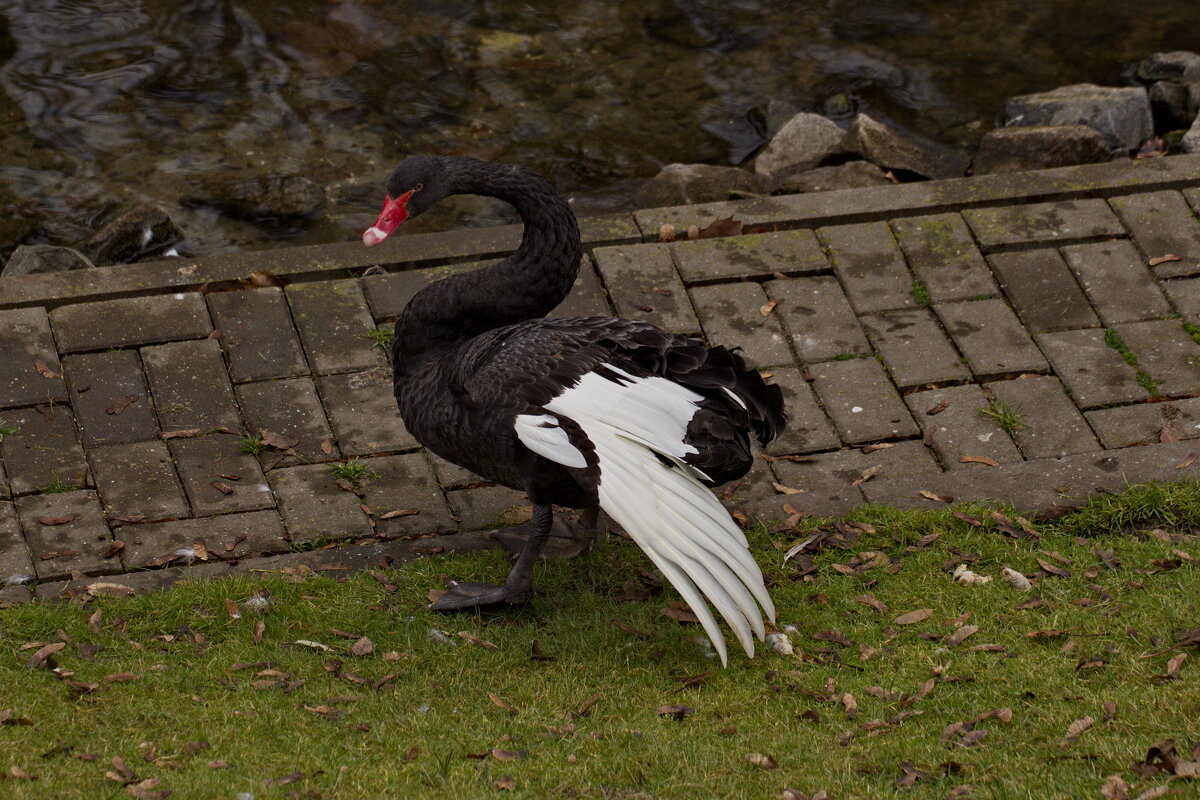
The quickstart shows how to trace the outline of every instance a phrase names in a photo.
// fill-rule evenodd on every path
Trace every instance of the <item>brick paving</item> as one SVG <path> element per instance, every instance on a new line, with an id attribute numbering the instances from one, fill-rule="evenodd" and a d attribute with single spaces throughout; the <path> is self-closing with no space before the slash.
<path id="1" fill-rule="evenodd" d="M 784 389 L 793 423 L 745 479 L 722 492 L 732 507 L 770 521 L 840 513 L 862 502 L 936 508 L 937 498 L 1006 500 L 1028 513 L 1051 514 L 1132 482 L 1200 477 L 1200 206 L 1200 155 L 1008 175 L 657 209 L 581 219 L 586 253 L 574 292 L 555 315 L 623 314 L 741 348 Z M 394 412 L 386 350 L 377 344 L 413 292 L 439 277 L 492 261 L 516 245 L 520 229 L 507 227 L 395 238 L 373 251 L 352 243 L 0 280 L 0 600 L 0 604 L 78 593 L 100 576 L 141 590 L 242 571 L 347 570 L 492 546 L 487 529 L 528 519 L 528 501 L 423 451 Z M 659 225 L 669 222 L 678 230 L 732 215 L 757 232 L 737 237 L 657 243 Z M 330 472 L 352 458 L 368 468 L 357 487 Z M 253 288 L 252 270 L 275 273 L 285 285 Z"/>

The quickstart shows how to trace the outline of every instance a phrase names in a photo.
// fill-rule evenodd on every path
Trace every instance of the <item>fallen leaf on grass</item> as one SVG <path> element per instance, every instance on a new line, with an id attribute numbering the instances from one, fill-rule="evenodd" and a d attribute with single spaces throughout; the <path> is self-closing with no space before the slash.
<path id="1" fill-rule="evenodd" d="M 691 707 L 682 705 L 662 705 L 656 709 L 655 714 L 658 716 L 669 716 L 678 721 L 682 720 L 693 713 L 695 709 Z"/>
<path id="2" fill-rule="evenodd" d="M 840 701 L 844 708 L 848 718 L 853 719 L 857 716 L 858 710 L 858 705 L 856 699 L 852 693 L 844 693 L 842 696 Z"/>
<path id="3" fill-rule="evenodd" d="M 919 495 L 931 501 L 942 503 L 949 503 L 953 501 L 953 497 L 940 495 L 929 490 L 921 489 L 919 491 Z"/>
<path id="4" fill-rule="evenodd" d="M 928 618 L 933 614 L 933 610 L 929 608 L 923 608 L 900 615 L 893 620 L 894 624 L 903 625 L 908 625 L 921 622 Z"/>
<path id="5" fill-rule="evenodd" d="M 137 680 L 141 677 L 132 672 L 118 672 L 104 676 L 102 680 L 106 683 L 123 682 Z"/>
<path id="6" fill-rule="evenodd" d="M 602 696 L 602 693 L 596 693 L 583 702 L 576 710 L 575 713 L 580 716 L 586 715 L 589 710 L 598 703 Z"/>
<path id="7" fill-rule="evenodd" d="M 964 625 L 958 629 L 946 639 L 946 644 L 952 647 L 958 647 L 965 639 L 979 631 L 978 626 L 972 625 Z"/>
<path id="8" fill-rule="evenodd" d="M 985 456 L 974 456 L 966 455 L 959 458 L 960 463 L 978 463 L 994 467 L 999 466 L 999 463 L 993 459 Z"/>
<path id="9" fill-rule="evenodd" d="M 1116 718 L 1118 713 L 1117 704 L 1112 701 L 1106 701 L 1102 704 L 1103 712 L 1103 721 L 1110 721 Z"/>
<path id="10" fill-rule="evenodd" d="M 1090 728 L 1095 722 L 1094 718 L 1090 716 L 1086 716 L 1072 722 L 1069 726 L 1060 747 L 1066 748 L 1076 741 L 1076 739 Z"/>
<path id="11" fill-rule="evenodd" d="M 0 725 L 33 725 L 33 721 L 25 717 L 14 717 L 12 709 L 8 709 L 0 710 Z"/>
<path id="12" fill-rule="evenodd" d="M 499 748 L 493 748 L 488 752 L 492 758 L 498 761 L 513 761 L 522 760 L 527 756 L 527 751 L 510 751 Z"/>
<path id="13" fill-rule="evenodd" d="M 1181 653 L 1168 661 L 1166 678 L 1171 679 L 1178 679 L 1181 667 L 1188 657 L 1188 653 Z"/>
<path id="14" fill-rule="evenodd" d="M 164 800 L 172 794 L 172 791 L 168 789 L 155 789 L 161 782 L 160 778 L 151 777 L 130 785 L 126 786 L 126 793 L 139 800 Z"/>
<path id="15" fill-rule="evenodd" d="M 854 600 L 859 603 L 869 606 L 880 613 L 884 614 L 888 613 L 888 606 L 869 594 L 863 594 L 855 597 Z"/>
<path id="16" fill-rule="evenodd" d="M 774 770 L 778 768 L 778 764 L 770 755 L 754 752 L 747 754 L 747 760 L 753 765 L 765 770 Z"/>
<path id="17" fill-rule="evenodd" d="M 283 776 L 264 780 L 264 786 L 268 788 L 272 788 L 289 784 L 294 783 L 303 779 L 303 772 L 296 771 Z"/>
<path id="18" fill-rule="evenodd" d="M 482 647 L 486 649 L 495 651 L 500 649 L 497 645 L 480 637 L 473 633 L 468 631 L 459 631 L 458 636 L 474 644 Z"/>
<path id="19" fill-rule="evenodd" d="M 117 400 L 105 410 L 108 415 L 118 415 L 124 411 L 127 407 L 135 402 L 139 399 L 139 395 L 127 395 Z"/>
<path id="20" fill-rule="evenodd" d="M 224 601 L 227 613 L 231 620 L 235 620 L 241 618 L 241 612 L 236 602 L 230 598 L 225 598 Z"/>
<path id="21" fill-rule="evenodd" d="M 1126 783 L 1120 775 L 1115 774 L 1108 777 L 1101 789 L 1101 795 L 1104 800 L 1131 800 Z"/>
<path id="22" fill-rule="evenodd" d="M 1038 565 L 1046 572 L 1055 576 L 1064 578 L 1072 576 L 1070 571 L 1059 567 L 1041 558 L 1036 558 Z"/>
<path id="23" fill-rule="evenodd" d="M 1149 259 L 1148 263 L 1151 267 L 1164 263 L 1181 261 L 1182 259 L 1179 255 L 1173 254 L 1166 254 L 1159 256 L 1153 257 Z"/>
<path id="24" fill-rule="evenodd" d="M 350 648 L 350 652 L 356 656 L 362 656 L 370 654 L 374 652 L 374 644 L 372 640 L 365 636 L 360 636 Z"/>
<path id="25" fill-rule="evenodd" d="M 29 669 L 36 669 L 44 666 L 49 658 L 66 647 L 66 642 L 56 642 L 43 645 L 27 661 L 25 666 Z"/>
<path id="26" fill-rule="evenodd" d="M 1022 574 L 1010 568 L 1006 567 L 1001 570 L 1002 577 L 1014 588 L 1020 591 L 1030 591 L 1032 586 L 1029 580 Z"/>
<path id="27" fill-rule="evenodd" d="M 260 644 L 265 630 L 265 624 L 262 620 L 258 620 L 255 624 L 252 639 L 255 645 Z M 311 645 L 317 643 L 307 643 Z"/>
<path id="28" fill-rule="evenodd" d="M 699 618 L 689 609 L 672 606 L 668 606 L 661 609 L 663 615 L 676 620 L 682 623 L 699 623 Z"/>
<path id="29" fill-rule="evenodd" d="M 516 715 L 518 712 L 517 708 L 507 701 L 490 691 L 486 694 L 490 701 L 500 708 L 512 714 Z"/>
<path id="30" fill-rule="evenodd" d="M 334 719 L 340 716 L 340 711 L 328 705 L 323 704 L 316 706 L 303 706 L 304 710 L 327 718 Z"/>
<path id="31" fill-rule="evenodd" d="M 511 776 L 505 776 L 500 779 L 494 780 L 493 783 L 494 788 L 498 791 L 511 791 L 515 789 L 516 785 L 515 779 Z"/>

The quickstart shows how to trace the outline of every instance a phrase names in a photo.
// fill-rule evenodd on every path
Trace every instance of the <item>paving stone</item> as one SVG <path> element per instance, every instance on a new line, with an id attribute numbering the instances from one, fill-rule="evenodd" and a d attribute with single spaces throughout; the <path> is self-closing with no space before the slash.
<path id="1" fill-rule="evenodd" d="M 425 455 L 420 452 L 370 459 L 371 468 L 378 476 L 364 486 L 364 502 L 373 512 L 378 534 L 390 537 L 410 537 L 455 530 L 457 526 L 451 517 L 446 501 Z M 389 512 L 416 508 L 419 513 L 386 519 L 382 518 Z"/>
<path id="2" fill-rule="evenodd" d="M 985 250 L 1021 243 L 1047 243 L 1095 237 L 1124 235 L 1125 231 L 1120 222 L 1103 200 L 1087 199 L 964 210 L 962 215 Z"/>
<path id="3" fill-rule="evenodd" d="M 212 340 L 195 340 L 141 348 L 141 355 L 162 429 L 166 432 L 195 428 L 207 431 L 223 427 L 235 432 L 241 429 L 241 421 L 219 344 Z"/>
<path id="4" fill-rule="evenodd" d="M 8 608 L 33 601 L 32 585 L 28 584 L 16 584 L 9 586 L 0 586 L 0 609 Z"/>
<path id="5" fill-rule="evenodd" d="M 608 302 L 606 294 L 600 283 L 590 259 L 585 256 L 581 265 L 579 273 L 568 296 L 547 315 L 551 317 L 589 317 L 593 316 L 608 317 L 612 316 L 612 310 Z"/>
<path id="6" fill-rule="evenodd" d="M 1156 403 L 1147 403 L 1090 411 L 1084 414 L 1105 448 L 1117 448 L 1159 442 L 1165 426 L 1176 433 L 1180 439 L 1191 439 L 1200 438 L 1200 397 Z"/>
<path id="7" fill-rule="evenodd" d="M 947 338 L 933 314 L 928 309 L 909 309 L 862 316 L 860 320 L 873 345 L 883 358 L 888 370 L 897 386 L 905 388 L 926 384 L 970 379 L 970 373 Z"/>
<path id="8" fill-rule="evenodd" d="M 344 455 L 356 456 L 415 448 L 418 444 L 404 426 L 395 404 L 390 369 L 376 369 L 368 371 L 317 378 L 317 384 L 336 438 L 336 444 Z"/>
<path id="9" fill-rule="evenodd" d="M 639 245 L 598 248 L 593 254 L 617 316 L 645 320 L 669 331 L 691 334 L 700 334 L 701 327 L 668 249 L 665 245 L 645 244 Z"/>
<path id="10" fill-rule="evenodd" d="M 443 488 L 457 488 L 466 484 L 484 481 L 481 477 L 470 471 L 458 465 L 445 460 L 428 449 L 422 451 L 430 464 L 438 482 Z"/>
<path id="11" fill-rule="evenodd" d="M 195 517 L 270 508 L 274 505 L 269 486 L 255 457 L 239 449 L 240 440 L 233 435 L 213 434 L 190 439 L 173 439 L 168 444 Z M 228 493 L 213 484 L 220 484 Z"/>
<path id="12" fill-rule="evenodd" d="M 1114 326 L 1113 328 L 1136 357 L 1139 369 L 1143 370 L 1159 383 L 1158 393 L 1173 396 L 1191 395 L 1200 390 L 1200 346 L 1184 330 L 1178 320 L 1160 320 Z"/>
<path id="13" fill-rule="evenodd" d="M 794 360 L 778 317 L 773 312 L 764 318 L 760 309 L 769 301 L 761 285 L 754 283 L 734 283 L 693 287 L 689 291 L 698 313 L 706 336 L 710 344 L 721 344 L 729 347 L 740 346 L 751 364 L 758 367 L 791 364 Z"/>
<path id="14" fill-rule="evenodd" d="M 864 493 L 871 502 L 899 507 L 944 508 L 944 504 L 927 499 L 918 493 L 922 489 L 963 502 L 996 499 L 1012 503 L 1020 513 L 1049 512 L 1082 506 L 1096 491 L 1118 492 L 1132 483 L 1186 479 L 1200 476 L 1200 461 L 1178 469 L 1196 447 L 1194 441 L 1144 446 L 1073 455 L 1058 459 L 1017 462 L 982 471 L 957 471 L 928 476 L 881 478 L 863 484 Z"/>
<path id="15" fill-rule="evenodd" d="M 992 469 L 988 465 L 960 460 L 964 457 L 985 457 L 1001 463 L 1021 460 L 1021 454 L 1010 438 L 995 421 L 982 414 L 989 406 L 979 386 L 965 385 L 912 393 L 905 396 L 904 401 L 925 431 L 924 439 L 937 455 L 947 470 L 968 469 Z M 945 409 L 933 415 L 928 413 L 944 403 Z"/>
<path id="16" fill-rule="evenodd" d="M 189 292 L 64 305 L 49 311 L 49 317 L 60 352 L 65 353 L 139 345 L 206 337 L 213 329 L 202 297 L 199 293 Z"/>
<path id="17" fill-rule="evenodd" d="M 882 222 L 819 228 L 817 234 L 828 249 L 836 273 L 844 288 L 849 302 L 858 313 L 912 307 L 916 305 L 913 295 L 913 275 L 908 269 L 902 253 L 888 225 Z"/>
<path id="18" fill-rule="evenodd" d="M 1181 195 L 1175 191 L 1162 191 L 1113 197 L 1108 201 L 1133 236 L 1147 263 L 1149 259 L 1170 254 L 1180 256 L 1181 260 L 1165 262 L 1151 268 L 1158 278 L 1200 275 L 1200 223 Z"/>
<path id="19" fill-rule="evenodd" d="M 780 483 L 791 488 L 804 490 L 798 494 L 782 494 L 747 505 L 746 512 L 751 515 L 778 521 L 786 519 L 789 514 L 782 506 L 786 503 L 799 512 L 820 517 L 838 515 L 866 501 L 863 492 L 854 483 L 864 472 L 879 467 L 877 474 L 860 485 L 866 485 L 879 478 L 894 475 L 938 475 L 941 471 L 929 450 L 918 441 L 896 442 L 892 447 L 864 453 L 857 449 L 812 455 L 802 462 L 779 460 L 772 465 Z"/>
<path id="20" fill-rule="evenodd" d="M 248 381 L 304 375 L 309 371 L 284 293 L 277 287 L 210 293 L 206 300 L 220 335 L 219 341 L 228 357 L 230 378 L 236 383 Z"/>
<path id="21" fill-rule="evenodd" d="M 308 361 L 314 372 L 323 374 L 370 368 L 384 364 L 387 360 L 382 352 L 367 335 L 375 326 L 358 282 L 354 279 L 337 280 L 290 284 L 285 291 Z"/>
<path id="22" fill-rule="evenodd" d="M 0 408 L 66 400 L 66 389 L 61 376 L 62 370 L 45 310 L 37 306 L 0 311 L 0 378 Z M 38 369 L 37 363 L 42 362 L 45 372 Z"/>
<path id="23" fill-rule="evenodd" d="M 684 282 L 689 284 L 722 279 L 752 278 L 771 275 L 777 272 L 789 274 L 807 274 L 830 271 L 831 267 L 811 229 L 775 233 L 734 236 L 678 242 L 668 246 Z"/>
<path id="24" fill-rule="evenodd" d="M 121 561 L 116 557 L 106 560 L 103 556 L 110 548 L 112 539 L 94 492 L 87 490 L 20 497 L 16 502 L 18 514 L 33 557 L 33 562 L 39 581 L 51 580 L 69 575 L 72 570 L 93 574 L 121 570 Z M 50 525 L 44 524 L 40 520 L 51 520 L 72 517 L 67 523 Z"/>
<path id="25" fill-rule="evenodd" d="M 7 474 L 4 469 L 3 463 L 0 461 L 0 500 L 11 498 L 11 491 L 8 484 Z M 3 417 L 0 417 L 0 427 L 6 424 L 3 420 Z"/>
<path id="26" fill-rule="evenodd" d="M 398 564 L 431 557 L 496 549 L 500 545 L 487 536 L 485 532 L 461 532 L 451 534 L 404 541 L 367 541 L 347 544 L 337 547 L 307 552 L 289 553 L 244 561 L 231 570 L 235 574 L 262 572 L 293 574 L 305 569 L 314 573 L 322 572 L 336 576 L 346 575 L 353 571 L 379 568 L 380 564 Z"/>
<path id="27" fill-rule="evenodd" d="M 915 436 L 921 433 L 888 378 L 882 366 L 876 359 L 867 357 L 843 361 L 825 362 L 812 366 L 813 387 L 843 440 L 850 444 L 862 443 L 897 437 Z"/>
<path id="28" fill-rule="evenodd" d="M 12 494 L 23 494 L 38 491 L 57 480 L 73 488 L 83 488 L 90 485 L 89 473 L 83 450 L 78 442 L 74 419 L 68 406 L 60 405 L 8 410 L 2 415 L 6 425 L 18 430 L 5 436 L 0 446 Z"/>
<path id="29" fill-rule="evenodd" d="M 1074 401 L 1082 408 L 1146 399 L 1148 393 L 1137 381 L 1136 372 L 1124 360 L 1119 353 L 1105 343 L 1105 330 L 1090 329 L 1040 335 L 1035 337 L 1038 345 L 1052 364 L 1055 372 L 1068 388 Z"/>
<path id="30" fill-rule="evenodd" d="M 972 372 L 978 377 L 1011 373 L 1046 370 L 1048 365 L 1010 308 L 1001 300 L 984 300 L 980 301 L 938 304 L 933 307 L 944 327 L 967 360 Z"/>
<path id="31" fill-rule="evenodd" d="M 261 454 L 260 461 L 286 467 L 304 463 L 315 463 L 336 460 L 341 457 L 312 379 L 307 377 L 249 383 L 237 385 L 235 391 L 245 419 L 247 430 L 256 434 L 263 430 L 299 440 L 293 449 L 296 455 L 286 455 L 277 462 L 278 452 L 268 450 Z M 322 448 L 322 442 L 330 442 L 330 452 L 326 453 Z"/>
<path id="32" fill-rule="evenodd" d="M 784 407 L 788 416 L 788 423 L 782 435 L 767 446 L 766 452 L 772 455 L 796 454 L 835 449 L 840 446 L 840 440 L 830 421 L 816 401 L 814 393 L 797 367 L 780 367 L 772 370 L 771 382 L 780 386 L 784 400 Z"/>
<path id="33" fill-rule="evenodd" d="M 30 552 L 23 536 L 14 504 L 9 502 L 0 502 L 0 588 L 7 588 L 14 585 L 20 585 L 33 579 L 35 572 Z"/>
<path id="34" fill-rule="evenodd" d="M 1175 308 L 1184 318 L 1196 324 L 1200 324 L 1200 278 L 1193 278 L 1180 280 L 1164 281 L 1162 285 Z"/>
<path id="35" fill-rule="evenodd" d="M 1067 263 L 1075 274 L 1105 325 L 1161 318 L 1171 314 L 1171 308 L 1151 275 L 1148 267 L 1131 242 L 1116 239 L 1103 242 L 1064 247 L 1062 251 Z"/>
<path id="36" fill-rule="evenodd" d="M 1001 284 L 1018 314 L 1031 331 L 1043 332 L 1096 326 L 1100 324 L 1086 297 L 1057 250 L 1051 249 L 1022 251 L 992 254 L 988 259 Z"/>
<path id="37" fill-rule="evenodd" d="M 237 570 L 232 564 L 214 560 L 207 562 L 195 561 L 189 566 L 164 569 L 154 569 L 114 576 L 96 577 L 82 577 L 68 581 L 57 581 L 39 584 L 36 588 L 36 599 L 42 601 L 72 600 L 81 603 L 90 601 L 89 587 L 97 583 L 116 583 L 140 594 L 167 589 L 179 584 L 207 582 L 234 574 Z"/>
<path id="38" fill-rule="evenodd" d="M 283 525 L 278 514 L 272 510 L 221 515 L 217 517 L 122 525 L 115 534 L 125 543 L 124 554 L 126 563 L 130 569 L 169 563 L 177 566 L 187 562 L 183 559 L 169 560 L 176 550 L 190 547 L 197 541 L 202 542 L 209 554 L 210 561 L 236 559 L 288 551 L 292 545 L 286 538 Z"/>
<path id="39" fill-rule="evenodd" d="M 160 440 L 125 444 L 109 445 L 90 449 L 88 455 L 97 489 L 107 517 L 143 517 L 148 521 L 190 516 L 190 511 L 166 444 Z"/>
<path id="40" fill-rule="evenodd" d="M 158 437 L 159 428 L 137 353 L 130 350 L 66 356 L 63 360 L 71 401 L 83 432 L 83 440 L 87 446 L 150 440 Z"/>
<path id="41" fill-rule="evenodd" d="M 374 531 L 358 497 L 338 486 L 327 465 L 309 465 L 274 470 L 267 475 L 276 497 L 289 540 L 294 543 L 314 541 L 320 539 L 361 538 L 372 535 Z"/>
<path id="42" fill-rule="evenodd" d="M 1014 430 L 1014 439 L 1025 457 L 1030 460 L 1061 457 L 1066 455 L 1095 451 L 1101 449 L 1087 423 L 1066 393 L 1057 378 L 1045 376 L 1032 376 L 1021 379 L 987 383 L 986 387 L 996 399 L 1020 410 L 1022 424 Z"/>
<path id="43" fill-rule="evenodd" d="M 895 219 L 891 221 L 892 229 L 916 276 L 923 282 L 934 302 L 977 299 L 998 295 L 999 291 L 986 262 L 980 253 L 965 223 L 959 214 L 939 214 L 926 216 Z"/>
<path id="44" fill-rule="evenodd" d="M 526 494 L 497 485 L 491 485 L 447 492 L 446 498 L 454 517 L 458 520 L 460 528 L 467 531 L 506 527 L 527 521 L 531 518 L 532 509 Z"/>
<path id="45" fill-rule="evenodd" d="M 771 315 L 781 320 L 790 337 L 799 360 L 805 363 L 827 360 L 846 354 L 866 354 L 871 352 L 870 346 L 836 278 L 829 276 L 816 276 L 767 281 L 763 286 L 769 297 L 779 303 Z"/>

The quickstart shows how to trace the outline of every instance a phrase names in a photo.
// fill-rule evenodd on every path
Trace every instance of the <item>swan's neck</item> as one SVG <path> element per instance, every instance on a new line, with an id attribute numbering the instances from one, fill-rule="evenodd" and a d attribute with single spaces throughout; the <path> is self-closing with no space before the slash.
<path id="1" fill-rule="evenodd" d="M 567 296 L 576 278 L 582 254 L 580 236 L 574 214 L 564 199 L 546 179 L 528 169 L 472 159 L 454 159 L 449 194 L 478 194 L 499 198 L 515 206 L 525 226 L 520 246 L 509 258 L 485 268 L 439 280 L 414 295 L 397 321 L 393 347 L 394 363 L 399 370 L 431 351 L 439 351 L 504 325 L 545 316 Z"/>

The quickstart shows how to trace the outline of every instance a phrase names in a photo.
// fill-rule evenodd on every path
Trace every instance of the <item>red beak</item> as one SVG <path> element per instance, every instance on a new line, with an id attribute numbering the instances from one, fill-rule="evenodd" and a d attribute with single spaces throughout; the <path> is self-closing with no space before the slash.
<path id="1" fill-rule="evenodd" d="M 386 195 L 384 206 L 375 223 L 363 233 L 362 238 L 365 245 L 374 246 L 381 243 L 402 223 L 408 218 L 407 203 L 412 194 L 411 190 L 394 199 Z"/>

